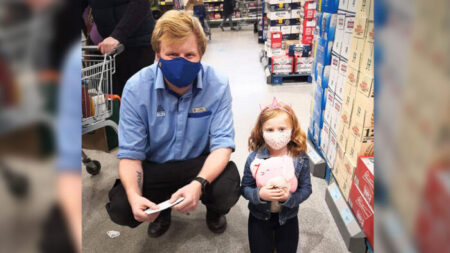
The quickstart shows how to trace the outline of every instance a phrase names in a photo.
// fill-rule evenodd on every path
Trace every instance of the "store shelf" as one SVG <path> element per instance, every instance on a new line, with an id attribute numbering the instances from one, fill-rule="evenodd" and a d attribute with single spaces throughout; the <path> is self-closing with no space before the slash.
<path id="1" fill-rule="evenodd" d="M 204 3 L 216 3 L 225 2 L 222 0 L 212 0 L 208 1 L 204 1 Z"/>
<path id="2" fill-rule="evenodd" d="M 235 21 L 255 21 L 258 19 L 255 17 L 244 17 L 242 18 L 232 18 L 234 22 Z M 223 19 L 221 18 L 219 19 L 211 19 L 210 22 L 213 23 L 218 23 L 222 22 Z"/>
<path id="3" fill-rule="evenodd" d="M 213 9 L 207 9 L 208 12 L 221 11 L 222 11 L 224 10 L 219 8 L 215 8 Z"/>
<path id="4" fill-rule="evenodd" d="M 165 5 L 173 5 L 173 2 L 160 1 L 159 0 L 158 5 L 164 6 Z"/>

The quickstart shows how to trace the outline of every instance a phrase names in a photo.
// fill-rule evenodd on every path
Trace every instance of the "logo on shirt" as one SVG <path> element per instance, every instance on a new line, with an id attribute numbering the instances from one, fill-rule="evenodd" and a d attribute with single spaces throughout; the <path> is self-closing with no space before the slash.
<path id="1" fill-rule="evenodd" d="M 204 107 L 195 107 L 197 108 L 192 108 L 192 113 L 201 113 L 206 111 L 206 108 Z"/>
<path id="2" fill-rule="evenodd" d="M 157 110 L 157 117 L 164 117 L 166 115 L 165 112 L 164 107 L 163 109 L 162 105 L 158 105 Z"/>

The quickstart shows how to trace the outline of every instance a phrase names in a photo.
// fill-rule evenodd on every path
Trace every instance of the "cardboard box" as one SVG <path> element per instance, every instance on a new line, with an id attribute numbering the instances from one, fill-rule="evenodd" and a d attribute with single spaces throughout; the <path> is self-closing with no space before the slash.
<path id="1" fill-rule="evenodd" d="M 278 56 L 282 56 L 287 55 L 287 51 L 283 48 L 268 48 L 267 52 L 267 56 L 269 57 Z"/>
<path id="2" fill-rule="evenodd" d="M 346 176 L 345 172 L 346 173 L 344 165 L 345 153 L 345 152 L 339 144 L 339 141 L 336 148 L 336 154 L 334 166 L 332 168 L 332 173 L 337 182 L 338 178 L 341 182 L 343 177 L 344 179 Z"/>
<path id="3" fill-rule="evenodd" d="M 338 10 L 341 10 L 346 11 L 348 7 L 348 4 L 349 0 L 339 0 Z"/>
<path id="4" fill-rule="evenodd" d="M 282 33 L 280 32 L 270 32 L 270 47 L 273 48 L 282 48 Z"/>
<path id="5" fill-rule="evenodd" d="M 332 119 L 330 125 L 331 131 L 337 134 L 340 121 L 340 117 L 342 106 L 342 100 L 340 99 L 336 96 L 333 103 L 332 110 Z"/>
<path id="6" fill-rule="evenodd" d="M 350 84 L 352 86 L 357 87 L 358 83 L 359 74 L 360 74 L 358 69 L 353 67 L 349 65 L 347 70 L 347 74 L 346 83 Z"/>
<path id="7" fill-rule="evenodd" d="M 374 97 L 374 77 L 368 74 L 364 74 L 366 75 L 361 75 L 358 82 L 357 90 L 362 94 L 363 94 L 368 97 Z"/>
<path id="8" fill-rule="evenodd" d="M 314 18 L 316 10 L 314 9 L 306 9 L 306 4 L 305 6 L 304 13 L 304 17 L 302 18 L 311 19 L 309 18 Z M 315 1 L 313 4 L 315 5 Z"/>
<path id="9" fill-rule="evenodd" d="M 350 128 L 352 133 L 361 140 L 364 138 L 373 136 L 374 120 L 374 99 L 371 97 L 367 97 L 361 93 L 357 92 L 355 99 L 352 115 Z"/>
<path id="10" fill-rule="evenodd" d="M 364 234 L 357 222 L 350 209 L 339 190 L 336 184 L 332 182 L 327 188 L 325 196 L 325 200 L 341 235 L 348 250 L 352 252 L 363 253 L 366 251 L 365 238 Z"/>
<path id="11" fill-rule="evenodd" d="M 364 40 L 359 38 L 353 37 L 351 41 L 350 52 L 349 50 L 348 61 L 348 65 L 353 68 L 355 69 L 359 69 L 360 65 L 361 57 L 363 53 L 364 49 Z"/>
<path id="12" fill-rule="evenodd" d="M 301 17 L 301 9 L 291 9 L 290 12 L 290 19 L 300 19 Z"/>
<path id="13" fill-rule="evenodd" d="M 341 59 L 346 59 L 344 60 L 348 61 L 349 54 L 351 42 L 352 34 L 346 33 L 344 31 L 340 52 Z"/>
<path id="14" fill-rule="evenodd" d="M 272 56 L 272 73 L 279 74 L 288 74 L 292 72 L 293 68 L 293 57 L 285 55 L 281 55 L 279 56 Z"/>
<path id="15" fill-rule="evenodd" d="M 326 164 L 325 160 L 318 154 L 310 140 L 307 140 L 307 155 L 309 159 L 310 169 L 312 175 L 316 177 L 323 178 L 325 178 L 327 165 Z"/>
<path id="16" fill-rule="evenodd" d="M 314 60 L 312 57 L 296 57 L 295 63 L 295 67 L 294 71 L 295 73 L 304 74 L 311 74 Z"/>
<path id="17" fill-rule="evenodd" d="M 333 44 L 332 53 L 340 56 L 341 54 L 342 47 L 344 38 L 344 30 L 342 30 L 336 29 L 335 40 Z"/>
<path id="18" fill-rule="evenodd" d="M 313 33 L 315 28 L 313 27 L 309 27 L 303 26 L 302 29 L 301 34 L 302 32 L 302 36 L 313 36 Z"/>
<path id="19" fill-rule="evenodd" d="M 338 80 L 337 80 L 335 92 L 336 92 L 336 96 L 341 100 L 343 99 L 345 84 L 347 70 L 348 66 L 346 61 L 342 59 L 341 59 L 339 63 L 340 65 L 339 64 Z"/>
<path id="20" fill-rule="evenodd" d="M 324 115 L 324 120 L 328 122 L 330 124 L 332 120 L 332 106 L 334 103 L 334 93 L 328 89 L 327 88 L 326 97 L 326 103 Z"/>
<path id="21" fill-rule="evenodd" d="M 347 125 L 342 122 L 339 125 L 338 129 L 337 138 L 338 145 L 345 151 L 347 144 L 348 137 L 349 133 L 349 129 L 348 125 Z"/>
<path id="22" fill-rule="evenodd" d="M 363 156 L 373 156 L 374 154 L 374 139 L 369 139 L 369 138 L 362 140 L 358 139 L 357 137 L 352 134 L 351 133 L 348 137 L 346 150 L 346 154 L 348 158 L 351 163 L 356 165 L 358 160 L 358 157 Z"/>
<path id="23" fill-rule="evenodd" d="M 339 70 L 340 60 L 339 56 L 335 54 L 332 53 L 331 60 L 331 64 L 330 64 L 332 68 L 333 69 L 337 71 Z"/>
<path id="24" fill-rule="evenodd" d="M 336 29 L 337 21 L 337 14 L 325 13 L 323 13 L 322 18 L 321 24 L 318 24 L 322 27 L 320 29 L 320 37 L 328 41 L 334 41 Z"/>
<path id="25" fill-rule="evenodd" d="M 374 156 L 370 157 L 359 157 L 357 164 L 357 168 L 356 169 L 354 179 L 354 184 L 357 186 L 365 200 L 369 203 L 371 208 L 374 209 Z"/>
<path id="26" fill-rule="evenodd" d="M 269 4 L 272 5 L 286 4 L 291 3 L 291 0 L 269 0 Z"/>
<path id="27" fill-rule="evenodd" d="M 363 39 L 367 36 L 368 21 L 367 17 L 364 17 L 356 16 L 355 20 L 353 36 L 357 38 L 359 38 Z"/>
<path id="28" fill-rule="evenodd" d="M 338 80 L 339 76 L 339 71 L 332 68 L 331 67 L 330 72 L 328 86 L 328 87 L 330 91 L 335 92 L 336 90 Z"/>
<path id="29" fill-rule="evenodd" d="M 302 20 L 301 25 L 304 27 L 308 27 L 315 28 L 317 24 L 316 25 L 316 20 L 314 19 L 306 19 L 306 18 Z"/>
<path id="30" fill-rule="evenodd" d="M 367 27 L 366 40 L 372 43 L 374 43 L 374 21 L 368 21 Z"/>
<path id="31" fill-rule="evenodd" d="M 326 159 L 328 163 L 328 165 L 331 169 L 334 165 L 336 156 L 336 150 L 337 140 L 336 135 L 331 129 L 329 132 L 329 143 L 327 148 Z"/>
<path id="32" fill-rule="evenodd" d="M 287 35 L 291 33 L 291 26 L 281 26 L 281 32 L 284 38 L 285 35 Z"/>
<path id="33" fill-rule="evenodd" d="M 325 121 L 321 130 L 321 140 L 320 149 L 322 150 L 322 154 L 326 155 L 327 154 L 330 142 L 330 135 L 329 124 Z"/>
<path id="34" fill-rule="evenodd" d="M 371 10 L 372 2 L 373 0 L 358 0 L 357 3 L 356 12 L 356 16 L 360 17 L 369 18 L 370 14 L 370 11 L 374 11 L 373 10 L 373 9 Z"/>
<path id="35" fill-rule="evenodd" d="M 357 8 L 357 2 L 361 0 L 349 0 L 347 7 L 347 11 L 351 13 L 354 13 L 355 15 Z"/>
<path id="36" fill-rule="evenodd" d="M 269 32 L 281 32 L 281 26 L 269 26 L 268 29 Z"/>
<path id="37" fill-rule="evenodd" d="M 369 75 L 374 76 L 374 44 L 368 41 L 366 41 L 364 45 L 364 50 L 361 57 L 360 72 L 364 72 L 364 73 Z"/>
<path id="38" fill-rule="evenodd" d="M 344 171 L 345 171 L 342 182 L 338 182 L 340 188 L 345 199 L 348 200 L 349 195 L 351 187 L 353 181 L 354 173 L 356 169 L 356 160 L 354 164 L 345 152 L 344 159 Z"/>
<path id="39" fill-rule="evenodd" d="M 347 127 L 349 127 L 351 122 L 352 113 L 354 101 L 356 96 L 356 87 L 354 87 L 346 83 L 345 88 L 343 102 L 340 119 L 341 123 L 347 125 Z"/>
<path id="40" fill-rule="evenodd" d="M 374 245 L 374 212 L 367 202 L 364 198 L 360 190 L 354 183 L 351 188 L 349 196 L 348 203 L 352 210 L 354 215 L 356 218 L 359 224 L 362 228 L 367 238 L 371 245 Z"/>
<path id="41" fill-rule="evenodd" d="M 300 34 L 302 32 L 301 27 L 300 25 L 294 25 L 292 26 L 291 27 L 291 34 Z M 299 41 L 295 42 L 298 43 L 298 42 Z"/>
<path id="42" fill-rule="evenodd" d="M 336 13 L 338 9 L 339 1 L 340 0 L 321 0 L 318 5 L 318 8 L 317 8 L 319 12 Z"/>

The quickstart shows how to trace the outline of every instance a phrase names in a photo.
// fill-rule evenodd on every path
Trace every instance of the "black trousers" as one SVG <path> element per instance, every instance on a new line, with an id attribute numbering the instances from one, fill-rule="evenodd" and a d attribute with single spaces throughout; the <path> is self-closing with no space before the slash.
<path id="1" fill-rule="evenodd" d="M 152 64 L 153 64 L 155 58 L 155 54 L 151 47 L 149 41 L 149 46 L 133 47 L 126 47 L 123 52 L 116 56 L 116 71 L 113 76 L 113 93 L 122 96 L 122 92 L 125 85 L 128 79 L 137 72 L 143 68 Z"/>
<path id="2" fill-rule="evenodd" d="M 204 155 L 197 158 L 182 161 L 170 162 L 161 164 L 145 161 L 143 163 L 143 172 L 144 176 L 143 189 L 143 196 L 156 204 L 168 200 L 172 194 L 182 187 L 190 183 L 199 173 L 208 155 Z M 202 203 L 206 206 L 208 210 L 220 214 L 227 214 L 233 205 L 235 205 L 240 196 L 240 175 L 234 162 L 230 161 L 224 170 L 206 189 L 201 198 Z M 109 198 L 110 202 L 106 204 L 107 211 L 112 221 L 120 225 L 132 227 L 136 227 L 141 223 L 135 220 L 124 189 L 118 178 L 109 193 Z M 170 208 L 160 213 L 164 215 L 170 214 Z"/>
<path id="3" fill-rule="evenodd" d="M 250 250 L 253 253 L 272 253 L 275 248 L 277 253 L 295 253 L 297 250 L 299 235 L 298 222 L 298 218 L 296 217 L 287 220 L 287 222 L 283 225 L 279 225 L 279 218 L 277 213 L 272 213 L 270 220 L 261 220 L 256 218 L 251 214 L 249 214 L 248 231 Z"/>

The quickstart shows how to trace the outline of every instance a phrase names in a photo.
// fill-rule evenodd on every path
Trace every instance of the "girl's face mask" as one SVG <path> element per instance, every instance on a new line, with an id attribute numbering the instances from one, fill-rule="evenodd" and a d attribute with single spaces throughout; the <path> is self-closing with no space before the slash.
<path id="1" fill-rule="evenodd" d="M 290 142 L 291 138 L 292 129 L 283 129 L 285 130 L 267 131 L 263 131 L 263 137 L 266 144 L 271 148 L 275 150 L 278 150 L 284 147 Z"/>

